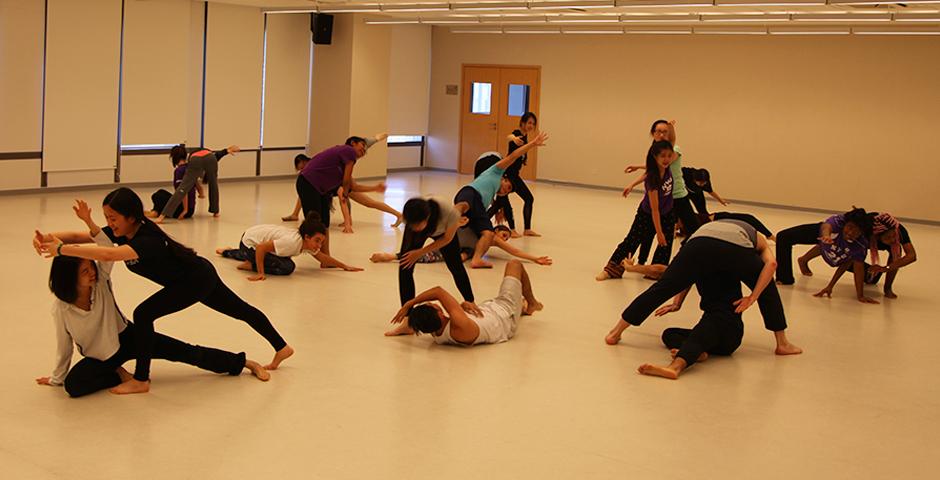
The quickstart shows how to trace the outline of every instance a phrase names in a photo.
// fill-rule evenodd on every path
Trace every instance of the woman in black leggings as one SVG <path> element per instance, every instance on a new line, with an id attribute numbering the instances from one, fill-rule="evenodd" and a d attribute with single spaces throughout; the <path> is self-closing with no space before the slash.
<path id="1" fill-rule="evenodd" d="M 621 318 L 604 340 L 611 345 L 618 343 L 623 332 L 630 326 L 639 326 L 655 309 L 657 317 L 678 310 L 692 285 L 696 285 L 702 298 L 701 305 L 704 314 L 699 325 L 691 330 L 668 329 L 662 338 L 669 348 L 679 348 L 673 363 L 665 367 L 646 364 L 640 367 L 640 373 L 677 378 L 680 372 L 698 360 L 703 353 L 731 354 L 740 342 L 743 326 L 739 327 L 740 315 L 755 302 L 759 306 L 766 328 L 774 333 L 777 344 L 776 351 L 778 355 L 798 354 L 803 351 L 789 342 L 785 334 L 787 326 L 782 304 L 773 280 L 776 261 L 764 238 L 746 223 L 732 220 L 711 222 L 697 230 L 682 248 L 658 281 L 635 299 L 623 312 Z M 753 292 L 745 298 L 740 293 L 740 285 L 743 281 Z M 675 295 L 674 303 L 656 310 L 664 302 Z"/>
<path id="2" fill-rule="evenodd" d="M 59 243 L 45 247 L 48 253 L 104 261 L 124 261 L 129 270 L 164 287 L 138 305 L 133 314 L 137 361 L 134 376 L 113 389 L 113 393 L 143 393 L 149 391 L 150 362 L 153 356 L 155 339 L 154 322 L 161 317 L 180 311 L 198 302 L 219 312 L 245 322 L 268 341 L 276 352 L 272 361 L 264 367 L 269 370 L 276 369 L 280 363 L 294 353 L 262 312 L 245 302 L 225 285 L 210 262 L 171 238 L 156 225 L 145 217 L 141 200 L 131 189 L 121 187 L 109 193 L 102 203 L 108 226 L 101 229 L 117 247 L 85 246 Z"/>
<path id="3" fill-rule="evenodd" d="M 524 202 L 524 230 L 523 234 L 527 236 L 541 236 L 532 229 L 532 217 L 534 201 L 534 197 L 525 182 L 521 177 L 521 169 L 526 163 L 528 155 L 523 155 L 506 168 L 504 175 L 512 184 L 512 192 L 516 193 Z M 508 154 L 512 154 L 515 150 L 527 143 L 529 134 L 536 132 L 538 119 L 533 112 L 526 112 L 520 119 L 519 129 L 513 131 L 508 138 Z M 495 212 L 501 209 L 514 238 L 519 236 L 515 229 L 515 220 L 508 194 L 503 196 L 497 196 L 493 203 L 492 211 Z"/>
<path id="4" fill-rule="evenodd" d="M 408 199 L 403 208 L 403 217 L 406 225 L 399 254 L 399 269 L 398 274 L 400 298 L 402 305 L 415 297 L 414 267 L 424 255 L 439 250 L 459 290 L 465 301 L 463 305 L 465 310 L 476 313 L 480 312 L 474 302 L 472 287 L 461 256 L 459 240 L 456 234 L 460 226 L 461 214 L 448 202 L 432 197 Z M 435 240 L 429 244 L 425 245 L 428 238 Z"/>

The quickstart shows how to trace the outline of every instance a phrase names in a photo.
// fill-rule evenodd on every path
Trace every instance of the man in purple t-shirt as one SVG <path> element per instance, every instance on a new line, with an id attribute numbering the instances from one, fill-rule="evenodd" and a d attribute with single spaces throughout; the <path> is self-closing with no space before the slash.
<path id="1" fill-rule="evenodd" d="M 356 183 L 352 177 L 353 169 L 358 159 L 364 156 L 367 150 L 367 141 L 363 138 L 354 136 L 347 139 L 344 145 L 338 145 L 327 149 L 313 156 L 302 169 L 296 181 L 296 188 L 305 217 L 313 212 L 319 215 L 321 221 L 329 227 L 332 197 L 336 195 L 338 189 L 341 185 L 345 192 L 361 191 L 385 192 L 385 184 L 365 185 Z M 321 249 L 325 254 L 329 254 L 329 231 Z"/>

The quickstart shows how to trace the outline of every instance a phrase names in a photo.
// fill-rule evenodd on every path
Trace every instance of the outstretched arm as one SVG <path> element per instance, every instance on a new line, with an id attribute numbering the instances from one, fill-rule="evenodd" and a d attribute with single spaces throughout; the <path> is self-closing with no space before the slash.
<path id="1" fill-rule="evenodd" d="M 532 150 L 544 145 L 548 138 L 547 133 L 541 133 L 525 145 L 520 147 L 513 152 L 502 159 L 495 164 L 498 168 L 505 170 L 507 168 L 518 158 Z"/>
<path id="2" fill-rule="evenodd" d="M 319 261 L 323 266 L 340 268 L 346 271 L 354 272 L 364 270 L 361 268 L 348 265 L 321 251 L 312 256 Z"/>
<path id="3" fill-rule="evenodd" d="M 494 244 L 511 255 L 537 263 L 541 265 L 552 265 L 553 262 L 551 258 L 547 256 L 541 256 L 541 257 L 530 254 L 514 246 L 508 242 L 497 236 L 494 236 Z"/>
<path id="4" fill-rule="evenodd" d="M 765 289 L 773 280 L 773 276 L 777 267 L 777 263 L 773 252 L 769 246 L 766 240 L 762 235 L 757 235 L 757 248 L 761 255 L 761 258 L 764 264 L 754 288 L 749 296 L 743 298 L 735 302 L 736 308 L 735 313 L 742 313 L 754 303 L 755 303 Z"/>
<path id="5" fill-rule="evenodd" d="M 428 253 L 442 248 L 451 242 L 456 234 L 459 224 L 455 224 L 450 226 L 441 237 L 435 240 L 431 243 L 421 248 L 401 253 L 405 254 L 399 260 L 401 265 L 405 268 L 409 268 L 416 264 L 421 257 Z"/>
<path id="6" fill-rule="evenodd" d="M 626 187 L 623 191 L 622 196 L 627 197 L 632 190 L 638 185 L 646 181 L 646 175 L 645 173 L 640 176 L 633 182 Z"/>
<path id="7" fill-rule="evenodd" d="M 720 203 L 725 206 L 727 206 L 728 202 L 721 197 L 715 190 L 712 191 L 708 193 Z"/>
<path id="8" fill-rule="evenodd" d="M 832 290 L 834 286 L 846 271 L 852 266 L 853 262 L 852 261 L 848 261 L 838 266 L 831 279 L 827 286 L 822 290 L 813 295 L 819 297 L 825 296 L 831 298 Z"/>

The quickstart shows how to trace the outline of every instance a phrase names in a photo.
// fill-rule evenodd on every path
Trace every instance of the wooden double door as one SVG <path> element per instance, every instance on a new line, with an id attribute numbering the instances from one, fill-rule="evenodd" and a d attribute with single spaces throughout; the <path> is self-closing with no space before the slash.
<path id="1" fill-rule="evenodd" d="M 505 156 L 508 152 L 508 135 L 518 128 L 521 117 L 527 110 L 539 115 L 540 67 L 484 65 L 464 65 L 462 74 L 459 173 L 472 174 L 475 162 L 482 153 L 495 150 Z M 532 180 L 536 178 L 538 160 L 536 151 L 528 155 L 527 163 L 521 171 L 522 178 Z"/>

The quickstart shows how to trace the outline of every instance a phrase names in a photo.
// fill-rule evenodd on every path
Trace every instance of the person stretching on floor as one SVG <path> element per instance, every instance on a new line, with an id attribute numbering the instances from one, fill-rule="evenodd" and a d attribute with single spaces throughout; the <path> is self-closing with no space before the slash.
<path id="1" fill-rule="evenodd" d="M 209 204 L 208 211 L 218 218 L 220 212 L 218 180 L 218 163 L 224 156 L 239 152 L 240 148 L 234 144 L 223 150 L 213 151 L 205 149 L 200 149 L 188 155 L 184 143 L 173 147 L 170 152 L 171 163 L 176 167 L 179 163 L 185 160 L 187 165 L 184 175 L 170 200 L 166 204 L 158 217 L 154 218 L 153 222 L 159 224 L 172 215 L 183 201 L 191 190 L 196 187 L 200 178 L 206 181 L 209 192 Z"/>
<path id="2" fill-rule="evenodd" d="M 297 229 L 276 225 L 263 224 L 251 227 L 243 233 L 238 248 L 226 247 L 215 250 L 217 254 L 224 257 L 243 261 L 237 268 L 258 273 L 248 277 L 248 281 L 264 281 L 267 274 L 276 275 L 290 275 L 297 267 L 291 257 L 298 256 L 305 252 L 309 253 L 321 263 L 321 268 L 341 268 L 347 271 L 356 272 L 364 269 L 350 266 L 320 251 L 326 232 L 326 226 L 320 222 L 316 212 L 311 212 Z"/>
<path id="3" fill-rule="evenodd" d="M 512 183 L 503 176 L 504 170 L 516 160 L 530 151 L 544 145 L 548 138 L 547 133 L 541 133 L 525 145 L 515 150 L 504 158 L 499 159 L 479 175 L 472 183 L 461 188 L 454 197 L 454 204 L 459 213 L 468 218 L 467 226 L 475 232 L 480 238 L 471 261 L 471 268 L 492 268 L 492 264 L 484 260 L 483 257 L 491 245 L 494 233 L 488 210 L 497 194 L 506 194 L 512 190 Z M 499 157 L 497 152 L 489 152 L 482 155 L 481 159 L 492 156 Z"/>
<path id="4" fill-rule="evenodd" d="M 60 256 L 53 259 L 49 279 L 49 288 L 57 298 L 53 310 L 57 344 L 56 364 L 51 376 L 36 378 L 39 385 L 62 386 L 71 397 L 78 397 L 117 386 L 133 377 L 121 365 L 137 356 L 134 338 L 134 325 L 126 319 L 117 306 L 111 283 L 112 261 L 95 261 L 73 257 Z M 155 334 L 153 357 L 192 365 L 210 371 L 235 375 L 246 369 L 264 382 L 271 376 L 259 363 L 246 359 L 244 352 L 237 354 L 212 348 L 191 345 L 161 334 Z M 59 232 L 50 234 L 55 238 L 74 243 L 94 243 L 103 247 L 113 247 L 111 241 L 91 219 L 91 211 L 85 202 L 78 200 L 73 208 L 76 214 L 88 227 L 88 232 Z M 84 358 L 70 369 L 74 343 Z"/>
<path id="5" fill-rule="evenodd" d="M 494 229 L 493 245 L 512 255 L 542 265 L 552 265 L 553 261 L 550 257 L 532 255 L 510 244 L 511 232 L 508 226 L 498 225 Z M 456 234 L 459 244 L 461 259 L 465 261 L 471 258 L 479 238 L 470 228 L 460 227 Z M 370 257 L 370 261 L 377 263 L 393 262 L 399 260 L 399 255 L 391 252 L 376 252 Z M 417 263 L 434 263 L 443 261 L 444 257 L 440 250 L 434 250 L 421 257 Z M 466 223 L 466 217 L 461 217 L 462 223 Z"/>
<path id="6" fill-rule="evenodd" d="M 731 220 L 721 220 L 704 225 L 689 239 L 657 282 L 633 300 L 604 339 L 608 345 L 616 345 L 627 327 L 641 325 L 655 309 L 658 316 L 679 310 L 690 286 L 696 285 L 702 298 L 701 305 L 704 314 L 699 324 L 692 330 L 668 329 L 662 337 L 668 348 L 677 350 L 675 358 L 667 367 L 645 364 L 639 368 L 640 373 L 676 379 L 684 369 L 705 358 L 702 353 L 729 355 L 739 346 L 743 333 L 741 314 L 756 302 L 760 309 L 766 328 L 774 333 L 777 345 L 775 353 L 779 355 L 800 354 L 803 350 L 790 343 L 786 336 L 787 325 L 782 303 L 773 280 L 776 262 L 766 241 L 747 223 Z M 748 297 L 741 296 L 739 283 L 744 282 L 752 291 Z M 674 296 L 674 302 L 657 310 L 659 305 Z"/>
<path id="7" fill-rule="evenodd" d="M 422 333 L 430 333 L 435 343 L 468 346 L 487 343 L 500 343 L 510 340 L 516 333 L 519 318 L 543 309 L 543 305 L 535 298 L 528 274 L 520 261 L 511 259 L 506 267 L 498 296 L 479 305 L 482 315 L 474 317 L 469 316 L 456 299 L 439 286 L 429 289 L 403 305 L 391 321 L 398 326 L 386 332 L 386 336 L 408 335 Z"/>

